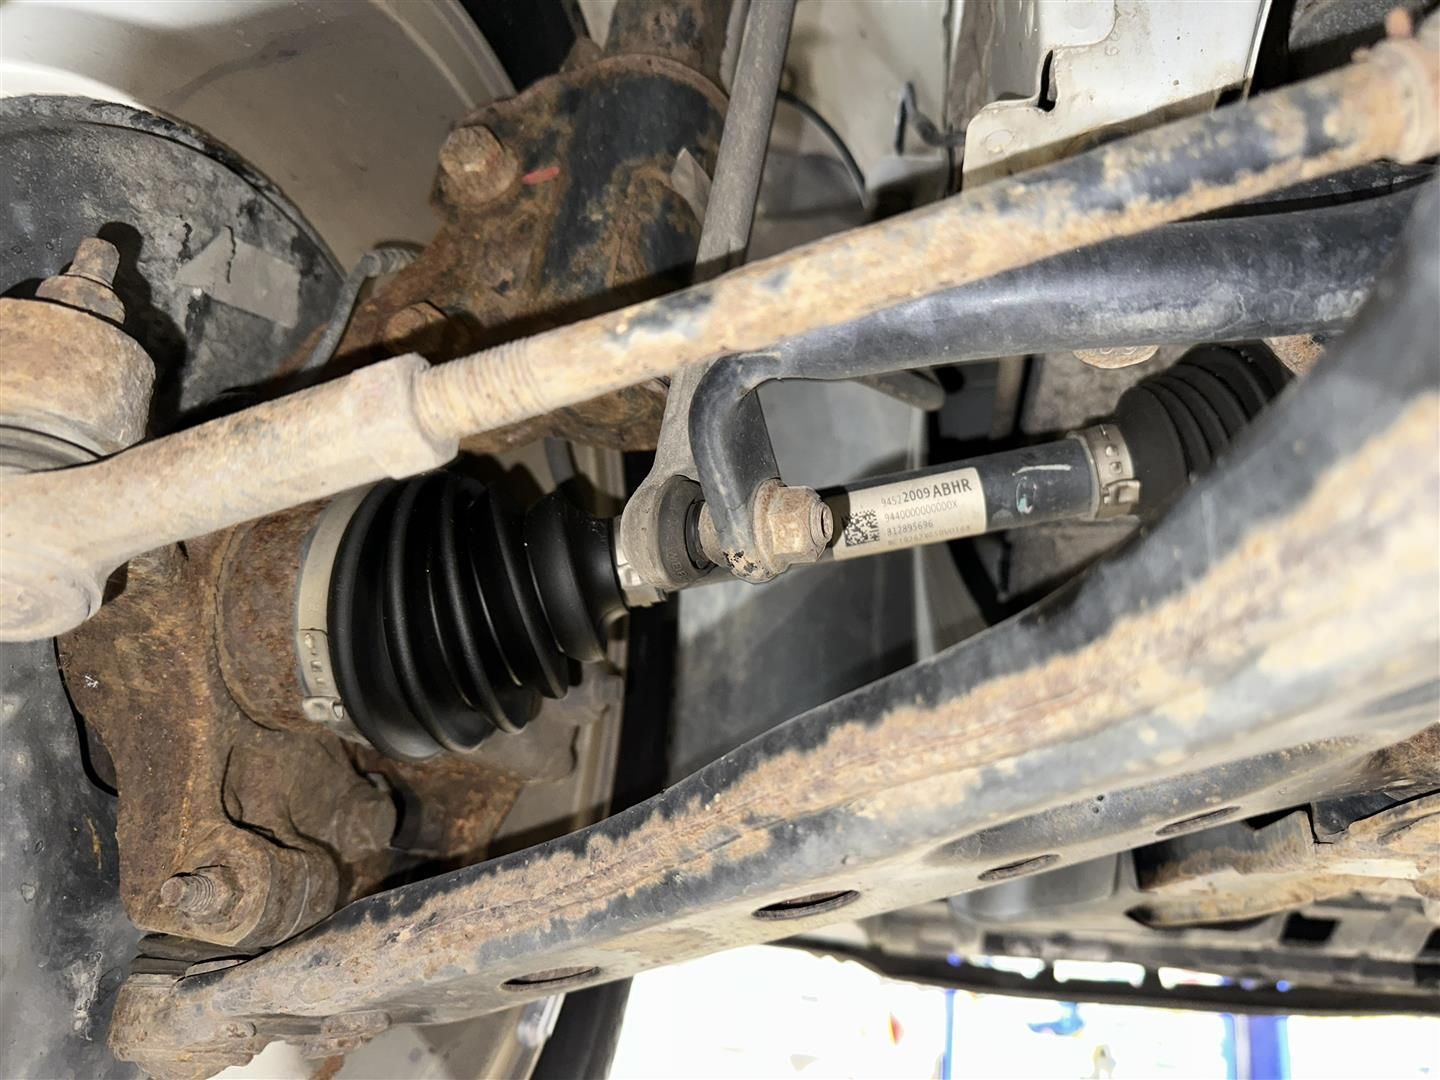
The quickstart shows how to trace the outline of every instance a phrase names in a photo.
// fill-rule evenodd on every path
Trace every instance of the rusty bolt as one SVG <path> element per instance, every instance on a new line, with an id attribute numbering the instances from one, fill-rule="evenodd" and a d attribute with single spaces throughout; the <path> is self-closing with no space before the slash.
<path id="1" fill-rule="evenodd" d="M 238 888 L 232 876 L 225 867 L 207 867 L 196 871 L 172 875 L 160 887 L 159 898 L 162 905 L 176 910 L 190 917 L 203 919 L 222 915 L 232 908 L 238 897 Z"/>
<path id="2" fill-rule="evenodd" d="M 831 536 L 833 521 L 831 512 L 815 490 L 803 487 L 789 487 L 776 481 L 762 490 L 756 500 L 756 523 L 772 567 L 778 571 L 796 562 L 814 562 L 820 557 Z"/>
<path id="3" fill-rule="evenodd" d="M 90 237 L 81 241 L 69 268 L 66 273 L 70 275 L 82 277 L 98 284 L 108 286 L 112 285 L 119 266 L 119 254 L 114 245 L 98 237 Z"/>
<path id="4" fill-rule="evenodd" d="M 123 324 L 126 310 L 111 286 L 120 263 L 118 250 L 107 241 L 92 236 L 81 241 L 68 269 L 63 274 L 45 279 L 36 290 L 37 298 L 57 303 L 96 315 L 118 325 Z"/>
<path id="5" fill-rule="evenodd" d="M 754 581 L 769 580 L 795 563 L 813 563 L 820 558 L 833 535 L 833 512 L 814 489 L 786 486 L 776 478 L 761 485 L 751 501 L 758 551 L 745 553 L 745 559 L 732 558 L 723 549 L 709 506 L 702 506 L 697 523 L 697 536 L 702 550 L 713 562 L 729 565 L 736 575 Z"/>
<path id="6" fill-rule="evenodd" d="M 460 127 L 451 132 L 442 146 L 439 158 L 442 197 L 450 203 L 470 208 L 482 206 L 492 201 L 511 187 L 517 180 L 520 166 L 517 157 L 502 144 L 490 130 L 482 126 Z"/>

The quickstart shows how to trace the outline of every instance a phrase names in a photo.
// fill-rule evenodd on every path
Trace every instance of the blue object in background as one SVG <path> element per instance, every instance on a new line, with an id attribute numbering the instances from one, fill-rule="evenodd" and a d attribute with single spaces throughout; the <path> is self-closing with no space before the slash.
<path id="1" fill-rule="evenodd" d="M 1059 1036 L 1066 1037 L 1076 1034 L 1084 1028 L 1084 1020 L 1080 1017 L 1077 1002 L 1061 1002 L 1061 1015 L 1055 1020 L 1032 1022 L 1027 1025 L 1032 1032 L 1053 1034 Z"/>
<path id="2" fill-rule="evenodd" d="M 941 1064 L 940 1080 L 952 1080 L 953 1074 L 953 1062 L 955 1027 L 955 990 L 947 988 L 944 992 L 945 1038 Z"/>
<path id="3" fill-rule="evenodd" d="M 1225 1034 L 1223 1051 L 1227 1066 L 1227 1080 L 1288 1080 L 1290 1063 L 1286 1017 L 1269 1015 L 1223 1014 Z"/>
<path id="4" fill-rule="evenodd" d="M 1289 1053 L 1286 1017 L 1271 1015 L 1246 1015 L 1241 1018 L 1246 1026 L 1249 1067 L 1247 1075 L 1250 1080 L 1289 1080 Z"/>

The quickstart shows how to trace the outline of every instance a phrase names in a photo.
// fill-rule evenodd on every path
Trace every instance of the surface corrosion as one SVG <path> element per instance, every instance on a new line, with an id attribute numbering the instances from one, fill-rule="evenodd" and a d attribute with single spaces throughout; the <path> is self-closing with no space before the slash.
<path id="1" fill-rule="evenodd" d="M 1422 105 L 1440 95 L 1440 58 L 1433 41 L 1388 41 L 1350 67 L 1207 115 L 1176 122 L 880 223 L 818 241 L 673 295 L 527 338 L 427 371 L 420 380 L 416 402 L 428 431 L 458 437 L 505 426 L 724 354 L 753 351 L 799 333 L 856 318 L 936 290 L 954 287 L 1065 251 L 1197 215 L 1363 162 L 1440 150 L 1435 116 Z"/>
<path id="2" fill-rule="evenodd" d="M 122 897 L 131 920 L 144 929 L 215 943 L 250 947 L 274 944 L 421 861 L 444 869 L 477 861 L 517 796 L 524 777 L 487 759 L 455 760 L 427 769 L 391 761 L 368 748 L 344 742 L 303 716 L 291 628 L 301 537 L 320 509 L 314 505 L 132 560 L 119 594 L 94 619 L 59 641 L 61 666 L 74 704 L 112 759 L 119 798 L 118 827 Z M 198 918 L 160 902 L 160 888 L 170 876 L 220 866 L 241 895 L 232 912 Z M 395 838 L 398 799 L 410 807 L 403 834 Z"/>
<path id="3" fill-rule="evenodd" d="M 638 3 L 625 6 L 636 24 L 607 57 L 583 41 L 565 70 L 512 98 L 490 103 L 461 119 L 442 150 L 440 173 L 432 195 L 442 226 L 416 262 L 399 273 L 356 311 L 338 349 L 335 373 L 414 350 L 437 362 L 671 291 L 683 283 L 699 242 L 700 222 L 669 179 L 677 154 L 686 149 L 705 171 L 713 173 L 726 99 L 711 82 L 681 61 L 700 57 L 685 49 L 679 58 L 667 58 L 669 48 L 647 44 L 647 30 L 675 29 L 669 6 Z M 472 452 L 497 452 L 546 435 L 558 435 L 591 445 L 629 449 L 653 448 L 664 403 L 664 385 L 651 380 L 623 387 L 501 431 L 469 434 L 462 447 Z M 665 27 L 645 27 L 652 9 L 666 15 Z"/>
<path id="4" fill-rule="evenodd" d="M 0 298 L 0 338 L 5 358 L 0 367 L 0 422 L 30 426 L 80 442 L 89 453 L 111 453 L 143 438 L 155 376 L 154 364 L 134 340 L 108 321 L 58 303 Z"/>
<path id="5" fill-rule="evenodd" d="M 740 269 L 700 286 L 547 331 L 429 369 L 416 357 L 397 357 L 324 384 L 139 447 L 93 465 L 0 480 L 0 544 L 9 552 L 43 540 L 46 558 L 61 565 L 108 571 L 137 553 L 388 476 L 401 477 L 434 468 L 452 456 L 459 439 L 523 423 L 724 353 L 757 349 L 790 335 L 856 318 L 882 307 L 1114 236 L 1130 234 L 1385 156 L 1410 159 L 1440 150 L 1432 103 L 1440 92 L 1440 22 L 1431 21 L 1430 40 L 1387 41 L 1347 68 L 1218 111 L 1129 137 L 1045 168 Z M 7 589 L 41 589 L 33 570 L 3 583 Z M 221 486 L 209 478 L 239 475 L 234 484 Z M 206 479 L 204 498 L 195 497 L 197 475 Z"/>
<path id="6" fill-rule="evenodd" d="M 1143 921 L 1150 926 L 1180 926 L 1256 918 L 1326 899 L 1359 892 L 1440 900 L 1440 796 L 1429 794 L 1356 821 L 1335 842 L 1316 842 L 1306 810 L 1298 810 L 1257 830 L 1240 822 L 1160 847 L 1158 852 L 1140 860 L 1139 886 L 1149 895 Z"/>
<path id="7" fill-rule="evenodd" d="M 1432 678 L 1436 644 L 1434 525 L 1440 517 L 1440 465 L 1433 454 L 1437 393 L 1408 386 L 1388 405 L 1362 401 L 1333 367 L 1297 389 L 1265 432 L 1198 488 L 1146 541 L 1098 569 L 1080 591 L 907 670 L 778 727 L 651 801 L 590 829 L 523 853 L 355 904 L 308 935 L 238 968 L 184 980 L 176 988 L 136 984 L 114 1037 L 118 1051 L 179 1073 L 183 1054 L 244 1056 L 270 1036 L 312 1029 L 322 1016 L 381 1009 L 392 1021 L 446 1019 L 498 1009 L 549 992 L 542 984 L 517 993 L 500 987 L 505 979 L 568 965 L 595 965 L 607 979 L 719 948 L 791 933 L 796 925 L 753 919 L 750 911 L 788 896 L 852 887 L 863 894 L 834 919 L 869 914 L 976 887 L 984 869 L 956 838 L 1065 803 L 1085 789 L 1115 791 L 1340 734 L 1361 752 L 1398 742 L 1432 721 L 1409 710 L 1376 711 L 1373 703 L 1411 693 Z M 1091 841 L 1115 850 L 1142 845 L 1164 819 L 1117 827 L 1101 816 Z M 218 1025 L 238 1016 L 270 1029 L 243 1039 L 222 1038 Z M 1315 432 L 1344 431 L 1329 443 Z M 1205 809 L 1175 805 L 1179 816 Z"/>

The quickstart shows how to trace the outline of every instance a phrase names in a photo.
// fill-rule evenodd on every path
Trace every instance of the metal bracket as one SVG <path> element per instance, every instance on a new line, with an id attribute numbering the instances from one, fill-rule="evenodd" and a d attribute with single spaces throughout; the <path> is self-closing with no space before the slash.
<path id="1" fill-rule="evenodd" d="M 368 491 L 363 487 L 340 495 L 325 509 L 304 545 L 297 594 L 294 636 L 300 680 L 304 695 L 302 707 L 306 716 L 352 742 L 369 745 L 352 723 L 340 696 L 333 672 L 328 644 L 328 603 L 331 574 L 338 548 L 351 518 Z"/>

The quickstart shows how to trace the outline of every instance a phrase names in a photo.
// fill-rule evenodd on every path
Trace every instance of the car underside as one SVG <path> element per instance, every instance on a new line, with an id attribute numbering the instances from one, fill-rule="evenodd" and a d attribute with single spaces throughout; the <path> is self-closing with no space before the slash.
<path id="1" fill-rule="evenodd" d="M 208 1076 L 283 1042 L 318 1060 L 344 1057 L 400 1026 L 465 1023 L 483 1075 L 528 1075 L 553 1044 L 641 971 L 744 944 L 772 941 L 945 987 L 1231 1011 L 1440 1013 L 1440 17 L 1419 1 L 1242 0 L 1224 4 L 623 0 L 614 3 L 179 5 L 163 16 L 22 1 L 5 6 L 0 327 L 0 879 L 4 884 L 4 1075 Z M 1125 960 L 1146 970 L 1135 984 L 1055 982 L 1050 964 Z M 1171 985 L 1167 967 L 1222 975 L 1220 985 Z M 1043 960 L 1038 977 L 997 969 L 995 956 Z M 596 1040 L 571 1074 L 605 1071 Z"/>

